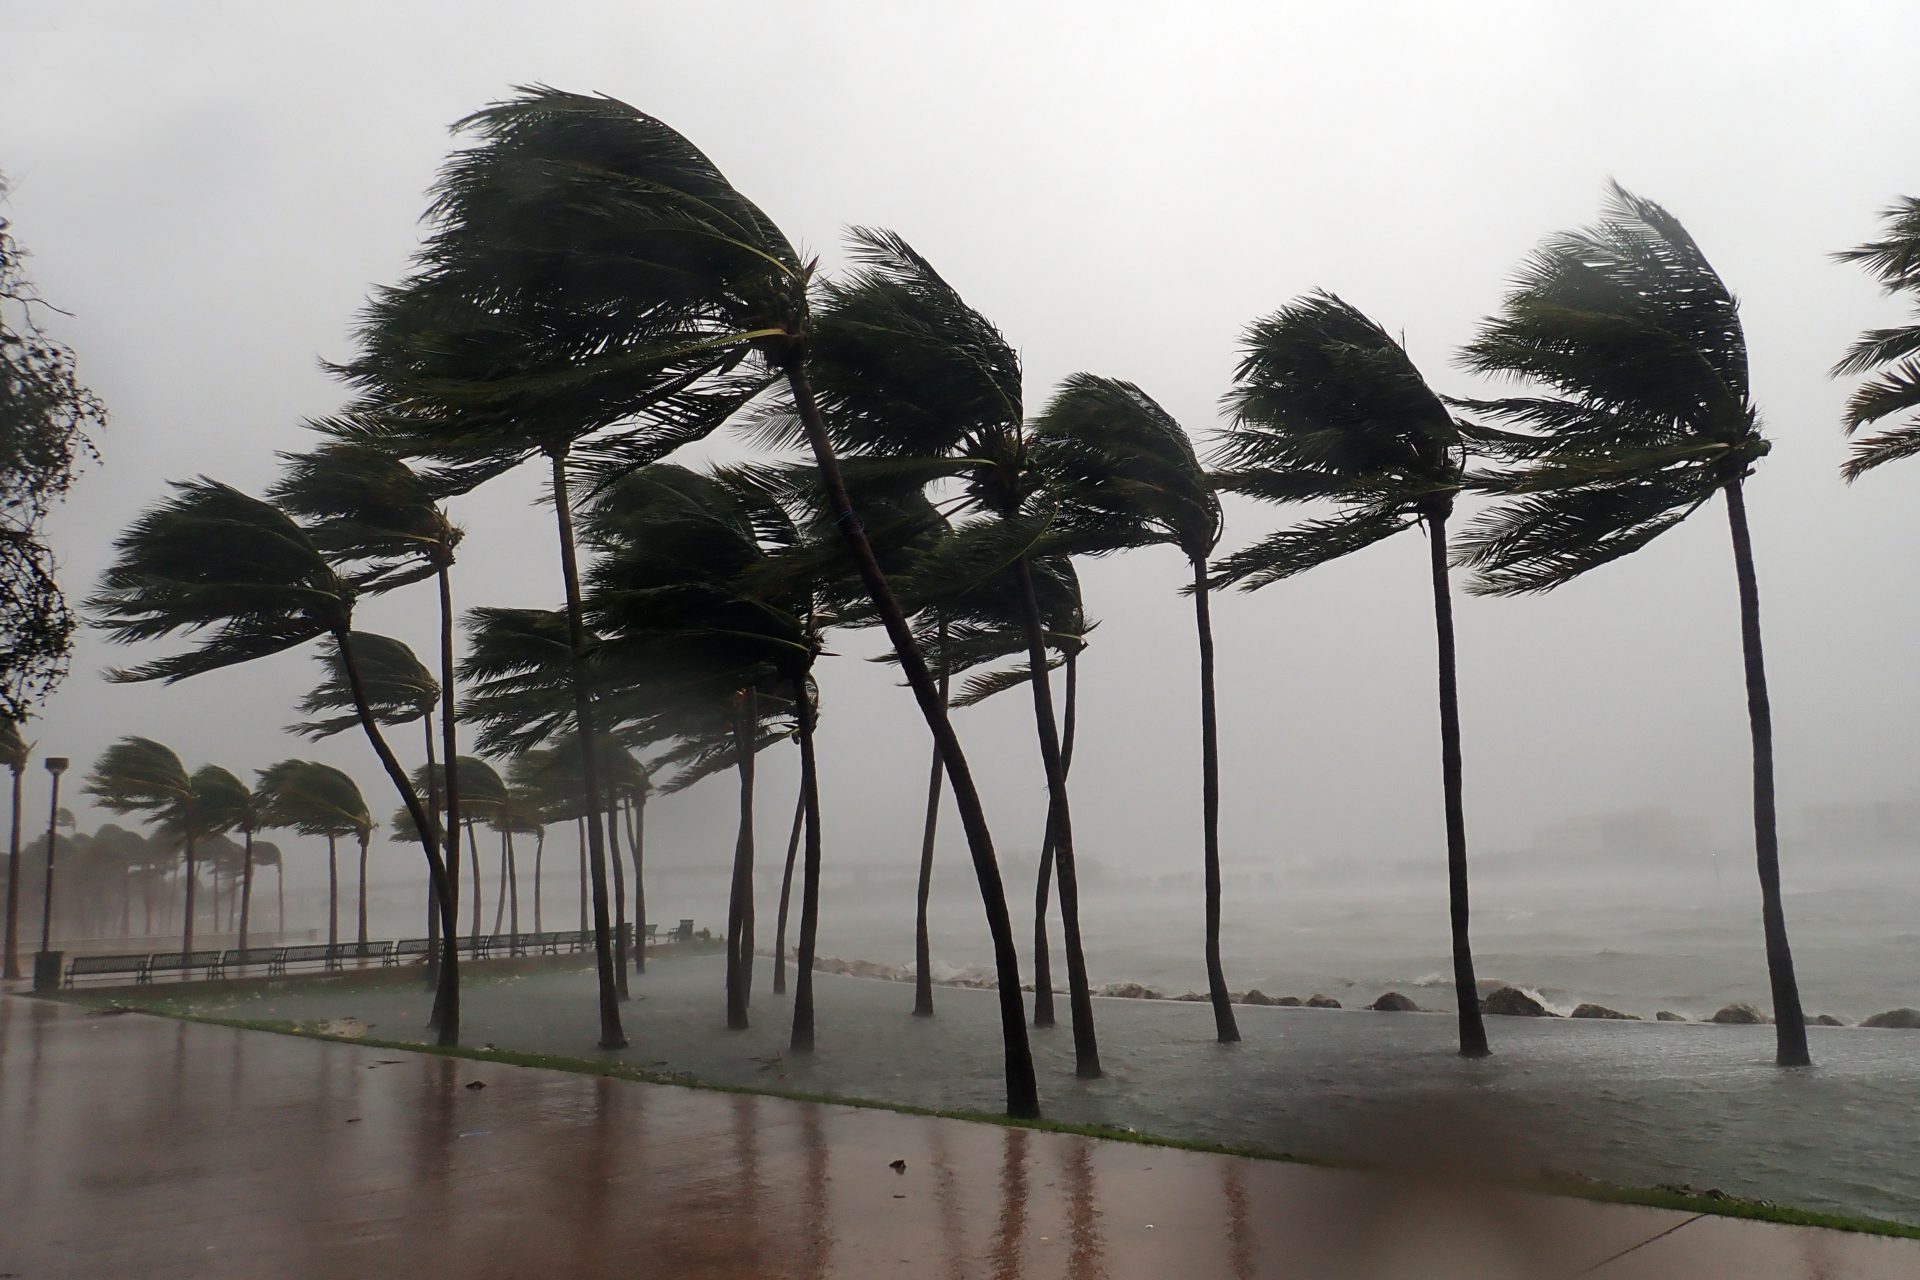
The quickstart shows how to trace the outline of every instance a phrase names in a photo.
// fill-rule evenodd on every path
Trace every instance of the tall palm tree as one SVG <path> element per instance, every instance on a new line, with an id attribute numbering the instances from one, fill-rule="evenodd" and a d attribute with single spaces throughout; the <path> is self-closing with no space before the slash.
<path id="1" fill-rule="evenodd" d="M 1031 671 L 1046 669 L 1047 643 L 1033 565 L 1058 514 L 1058 497 L 1047 492 L 1033 459 L 1023 410 L 1021 361 L 1003 335 L 898 235 L 880 230 L 855 229 L 850 248 L 860 267 L 846 279 L 823 286 L 824 303 L 815 321 L 813 364 L 822 415 L 838 446 L 850 453 L 925 463 L 927 480 L 949 475 L 963 482 L 964 505 L 981 514 L 959 527 L 945 545 L 954 562 L 978 576 L 1009 568 L 1017 588 Z M 1101 1072 L 1079 922 L 1077 863 L 1060 736 L 1050 681 L 1029 680 L 1048 795 L 1066 947 L 1077 1075 L 1091 1079 Z M 938 690 L 929 677 L 928 701 L 938 703 Z M 794 426 L 808 430 L 805 412 L 798 412 Z"/>
<path id="2" fill-rule="evenodd" d="M 1500 309 L 1461 354 L 1469 369 L 1533 383 L 1536 394 L 1464 404 L 1494 420 L 1524 429 L 1493 443 L 1517 465 L 1485 486 L 1505 499 L 1478 519 L 1461 542 L 1461 559 L 1477 568 L 1473 592 L 1500 595 L 1547 591 L 1636 550 L 1724 493 L 1735 560 L 1753 760 L 1753 811 L 1763 924 L 1781 1065 L 1806 1065 L 1810 1059 L 1780 888 L 1771 716 L 1762 647 L 1757 583 L 1742 483 L 1769 448 L 1751 394 L 1747 351 L 1736 300 L 1683 225 L 1663 208 L 1614 184 L 1600 223 L 1548 239 L 1527 262 Z"/>
<path id="3" fill-rule="evenodd" d="M 450 929 L 451 898 L 431 819 L 373 716 L 350 644 L 354 592 L 298 524 L 277 507 L 205 478 L 173 485 L 173 495 L 142 514 L 115 542 L 116 557 L 88 605 L 96 624 L 115 642 L 134 643 L 183 633 L 200 637 L 190 650 L 109 674 L 118 683 L 159 679 L 168 683 L 287 650 L 320 637 L 332 642 L 355 691 L 363 731 L 419 831 L 444 922 Z M 458 1043 L 457 976 L 442 974 L 440 1041 Z"/>
<path id="4" fill-rule="evenodd" d="M 474 114 L 460 126 L 480 140 L 446 165 L 429 216 L 431 232 L 414 279 L 378 302 L 367 358 L 348 367 L 361 386 L 414 414 L 434 418 L 437 455 L 471 479 L 540 453 L 552 464 L 565 575 L 572 582 L 564 441 L 595 440 L 622 465 L 641 465 L 709 432 L 772 378 L 792 392 L 830 507 L 949 771 L 994 938 L 1011 1111 L 1036 1115 L 1039 1103 L 1019 1000 L 1018 961 L 983 807 L 930 674 L 856 516 L 811 381 L 810 262 L 803 262 L 779 228 L 683 137 L 659 121 L 616 100 L 535 87 Z M 611 958 L 602 947 L 602 1017 L 613 1014 Z M 583 654 L 577 591 L 569 591 L 576 660 Z M 591 736 L 591 712 L 581 694 L 582 728 Z M 524 442 L 516 451 L 498 447 L 503 436 Z"/>
<path id="5" fill-rule="evenodd" d="M 5 903 L 4 952 L 4 977 L 10 981 L 21 976 L 18 958 L 17 928 L 21 871 L 21 809 L 24 772 L 30 759 L 30 747 L 21 732 L 19 724 L 11 719 L 0 719 L 0 764 L 4 764 L 11 776 L 10 832 L 8 851 L 8 884 Z"/>
<path id="6" fill-rule="evenodd" d="M 339 888 L 337 864 L 337 841 L 352 836 L 359 844 L 360 909 L 360 946 L 365 946 L 367 852 L 374 824 L 361 792 L 351 778 L 337 768 L 315 761 L 286 759 L 260 771 L 257 789 L 272 825 L 327 839 L 328 856 L 329 908 L 328 943 L 338 945 Z"/>
<path id="7" fill-rule="evenodd" d="M 385 638 L 366 643 L 368 666 L 379 663 L 382 670 L 366 673 L 370 684 L 393 680 L 387 703 L 394 708 L 419 707 L 417 716 L 402 714 L 381 723 L 422 722 L 431 787 L 426 801 L 429 814 L 441 822 L 449 891 L 457 915 L 459 888 L 458 746 L 455 695 L 455 655 L 451 571 L 463 533 L 439 503 L 431 485 L 377 442 L 386 431 L 351 417 L 337 417 L 311 424 L 331 440 L 304 454 L 282 454 L 287 469 L 271 493 L 283 508 L 308 522 L 315 545 L 349 572 L 358 590 L 377 594 L 432 577 L 438 587 L 440 679 L 427 678 L 409 649 Z M 305 713 L 350 709 L 354 705 L 342 671 L 330 673 L 331 694 Z M 428 964 L 428 982 L 438 984 L 449 961 L 457 967 L 457 938 L 449 932 Z M 438 774 L 431 770 L 436 754 L 431 715 L 435 696 L 440 706 L 441 758 L 449 762 L 444 814 Z M 436 987 L 435 1025 L 448 994 Z M 439 934 L 430 888 L 430 934 Z"/>
<path id="8" fill-rule="evenodd" d="M 1920 371 L 1920 198 L 1905 197 L 1883 212 L 1886 236 L 1834 255 L 1840 261 L 1860 264 L 1879 280 L 1885 292 L 1900 295 L 1916 307 L 1916 323 L 1865 331 L 1831 372 L 1836 376 L 1876 375 L 1858 386 L 1847 405 L 1843 426 L 1850 436 L 1861 428 L 1900 415 L 1908 415 L 1904 423 L 1855 442 L 1841 473 L 1850 482 L 1874 467 L 1902 458 L 1920 456 Z"/>
<path id="9" fill-rule="evenodd" d="M 507 800 L 507 787 L 500 775 L 486 760 L 474 755 L 457 756 L 452 771 L 439 764 L 423 766 L 413 773 L 413 786 L 423 792 L 435 789 L 448 798 L 449 812 L 459 815 L 464 825 L 472 885 L 472 901 L 469 919 L 471 945 L 477 947 L 484 918 L 484 896 L 477 836 L 478 825 L 492 822 L 494 815 Z"/>
<path id="10" fill-rule="evenodd" d="M 1442 769 L 1453 960 L 1461 1055 L 1482 1057 L 1490 1051 L 1479 1004 L 1469 934 L 1468 875 L 1450 580 L 1447 569 L 1447 522 L 1463 482 L 1466 449 L 1459 426 L 1397 342 L 1366 316 L 1334 295 L 1316 292 L 1249 326 L 1233 389 L 1225 399 L 1233 419 L 1221 442 L 1219 487 L 1269 502 L 1332 501 L 1337 513 L 1279 531 L 1217 563 L 1214 582 L 1257 589 L 1355 552 L 1411 527 L 1424 526 L 1430 547 L 1430 575 L 1437 636 Z"/>
<path id="11" fill-rule="evenodd" d="M 1054 489 L 1068 497 L 1063 509 L 1081 524 L 1075 543 L 1100 554 L 1154 544 L 1173 545 L 1188 559 L 1199 649 L 1202 771 L 1203 866 L 1205 886 L 1205 957 L 1217 1039 L 1224 1044 L 1240 1039 L 1220 955 L 1219 762 L 1208 563 L 1222 534 L 1223 518 L 1217 497 L 1186 431 L 1154 400 L 1133 383 L 1082 373 L 1065 380 L 1034 427 L 1035 449 Z"/>
<path id="12" fill-rule="evenodd" d="M 183 955 L 193 951 L 198 875 L 196 855 L 198 843 L 224 830 L 225 810 L 209 813 L 200 783 L 222 786 L 223 769 L 189 774 L 177 755 L 167 746 L 148 738 L 129 735 L 108 746 L 96 762 L 82 790 L 107 811 L 122 815 L 140 814 L 159 826 L 168 843 L 179 849 L 184 860 Z"/>
<path id="13" fill-rule="evenodd" d="M 193 775 L 193 784 L 208 825 L 223 831 L 241 833 L 238 873 L 238 908 L 237 947 L 244 952 L 249 944 L 251 898 L 255 867 L 255 834 L 270 822 L 271 814 L 265 799 L 250 789 L 233 773 L 217 766 L 207 765 Z"/>

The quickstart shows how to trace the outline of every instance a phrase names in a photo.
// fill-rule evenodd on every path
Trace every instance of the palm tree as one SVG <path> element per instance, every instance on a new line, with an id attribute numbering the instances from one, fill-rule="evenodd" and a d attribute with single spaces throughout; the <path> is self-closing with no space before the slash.
<path id="1" fill-rule="evenodd" d="M 30 759 L 30 746 L 25 740 L 16 721 L 4 718 L 0 723 L 0 760 L 11 773 L 10 835 L 8 854 L 8 884 L 5 903 L 4 956 L 4 978 L 14 980 L 21 976 L 18 959 L 17 927 L 21 870 L 21 808 L 24 771 Z"/>
<path id="2" fill-rule="evenodd" d="M 174 495 L 142 514 L 115 542 L 116 557 L 88 605 L 97 623 L 115 642 L 132 643 L 180 633 L 201 636 L 191 650 L 109 674 L 118 683 L 159 679 L 168 683 L 287 650 L 322 636 L 333 642 L 354 690 L 362 729 L 420 832 L 444 923 L 451 929 L 451 897 L 431 818 L 373 717 L 350 645 L 354 589 L 336 572 L 300 526 L 275 506 L 205 478 L 173 485 Z M 442 974 L 440 1043 L 457 1044 L 459 1019 L 456 975 Z"/>
<path id="3" fill-rule="evenodd" d="M 281 850 L 276 842 L 262 840 L 255 840 L 253 846 L 253 855 L 256 866 L 261 868 L 272 867 L 276 874 L 276 894 L 277 906 L 275 931 L 277 935 L 285 935 L 284 888 L 284 866 Z"/>
<path id="4" fill-rule="evenodd" d="M 260 771 L 257 792 L 272 825 L 327 839 L 329 890 L 328 945 L 338 945 L 339 891 L 337 865 L 337 840 L 352 835 L 359 843 L 360 919 L 359 944 L 365 946 L 367 852 L 374 824 L 358 786 L 343 771 L 319 762 L 288 758 Z"/>
<path id="5" fill-rule="evenodd" d="M 438 764 L 422 767 L 413 773 L 413 785 L 420 791 L 437 790 L 448 799 L 449 812 L 458 814 L 464 824 L 473 891 L 470 918 L 470 945 L 477 948 L 484 917 L 484 897 L 477 840 L 477 825 L 490 822 L 508 796 L 506 784 L 491 764 L 476 755 L 457 756 L 451 771 Z"/>
<path id="6" fill-rule="evenodd" d="M 1848 401 L 1843 425 L 1849 436 L 1863 427 L 1899 415 L 1914 415 L 1920 408 L 1920 323 L 1865 331 L 1831 372 L 1836 376 L 1878 375 L 1862 383 Z M 1886 236 L 1835 255 L 1840 261 L 1860 264 L 1879 280 L 1885 292 L 1902 295 L 1920 310 L 1920 198 L 1905 197 L 1883 212 Z M 1874 467 L 1902 458 L 1920 456 L 1920 416 L 1909 416 L 1905 423 L 1856 442 L 1842 472 L 1849 483 Z"/>
<path id="7" fill-rule="evenodd" d="M 1007 567 L 1017 586 L 1031 672 L 1047 668 L 1047 641 L 1032 565 L 1060 512 L 1034 463 L 1023 413 L 1021 361 L 1003 336 L 898 235 L 883 231 L 856 228 L 850 240 L 860 269 L 844 281 L 827 283 L 814 334 L 820 409 L 840 448 L 862 455 L 925 462 L 927 480 L 950 475 L 963 481 L 965 505 L 981 513 L 944 543 L 954 564 L 977 578 Z M 1101 1072 L 1079 922 L 1077 863 L 1059 729 L 1049 680 L 1029 681 L 1049 801 L 1049 824 L 1054 836 L 1078 1076 L 1091 1079 Z M 938 690 L 928 675 L 927 701 L 938 704 Z M 794 424 L 807 428 L 803 411 Z"/>
<path id="8" fill-rule="evenodd" d="M 1489 1049 L 1479 1004 L 1470 943 L 1467 861 L 1450 582 L 1447 570 L 1447 521 L 1462 483 L 1465 449 L 1460 428 L 1399 345 L 1377 324 L 1334 295 L 1316 292 L 1249 326 L 1234 388 L 1225 399 L 1233 417 L 1220 446 L 1219 487 L 1270 502 L 1333 501 L 1338 512 L 1278 532 L 1218 562 L 1213 583 L 1256 590 L 1362 549 L 1408 528 L 1424 526 L 1429 538 L 1431 579 L 1438 643 L 1442 765 L 1453 961 L 1462 1056 L 1485 1056 Z"/>
<path id="9" fill-rule="evenodd" d="M 255 835 L 271 818 L 265 799 L 248 788 L 237 776 L 222 768 L 208 765 L 195 772 L 192 783 L 208 826 L 224 831 L 239 831 L 242 837 L 239 848 L 237 947 L 244 952 L 249 944 L 251 898 L 255 866 Z"/>
<path id="10" fill-rule="evenodd" d="M 1742 481 L 1769 449 L 1750 392 L 1748 358 L 1736 301 L 1686 229 L 1665 209 L 1615 184 L 1599 224 L 1547 240 L 1529 259 L 1502 306 L 1461 354 L 1469 369 L 1533 382 L 1538 394 L 1463 404 L 1526 433 L 1505 434 L 1492 445 L 1517 463 L 1509 473 L 1486 479 L 1486 488 L 1506 499 L 1478 519 L 1461 542 L 1461 560 L 1478 569 L 1471 591 L 1504 596 L 1549 590 L 1642 547 L 1723 492 L 1734 552 L 1753 757 L 1753 809 L 1765 941 L 1776 1017 L 1777 1061 L 1783 1066 L 1809 1063 L 1804 1021 L 1785 924 L 1779 876 L 1771 717 L 1762 650 L 1758 594 Z"/>
<path id="11" fill-rule="evenodd" d="M 442 824 L 449 891 L 457 917 L 459 882 L 458 748 L 455 697 L 454 618 L 450 572 L 463 534 L 436 499 L 433 489 L 404 463 L 375 442 L 383 432 L 346 417 L 316 421 L 315 428 L 333 439 L 305 454 L 282 454 L 287 470 L 271 492 L 282 507 L 309 522 L 314 543 L 336 563 L 347 567 L 360 591 L 379 594 L 433 576 L 438 587 L 440 679 L 435 683 L 406 647 L 382 637 L 366 643 L 368 665 L 382 668 L 366 673 L 369 683 L 394 682 L 387 700 L 397 716 L 381 723 L 422 722 L 431 787 L 427 799 L 428 813 Z M 354 707 L 342 670 L 329 671 L 330 694 L 305 714 Z M 457 966 L 457 937 L 449 931 L 429 957 L 427 980 L 436 985 L 448 960 Z M 438 774 L 431 770 L 436 755 L 431 715 L 436 696 L 441 710 L 441 757 L 450 762 L 444 815 Z M 429 934 L 440 934 L 429 887 Z M 446 995 L 436 998 L 435 1026 Z M 417 715 L 396 714 L 403 708 L 417 708 Z"/>
<path id="12" fill-rule="evenodd" d="M 193 951 L 198 872 L 196 856 L 198 842 L 224 831 L 228 811 L 216 805 L 210 813 L 201 784 L 219 789 L 231 775 L 210 767 L 191 776 L 173 750 L 152 739 L 129 735 L 110 745 L 96 762 L 83 790 L 107 811 L 122 815 L 140 814 L 159 826 L 168 843 L 179 849 L 184 859 L 183 956 Z"/>

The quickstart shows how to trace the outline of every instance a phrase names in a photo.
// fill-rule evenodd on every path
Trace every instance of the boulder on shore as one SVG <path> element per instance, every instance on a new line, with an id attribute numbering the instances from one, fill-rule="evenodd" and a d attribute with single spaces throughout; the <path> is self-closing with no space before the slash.
<path id="1" fill-rule="evenodd" d="M 1390 991 L 1380 996 L 1377 1000 L 1367 1007 L 1372 1011 L 1387 1012 L 1420 1012 L 1419 1008 L 1411 999 L 1400 993 Z"/>
<path id="2" fill-rule="evenodd" d="M 1583 1002 L 1572 1011 L 1569 1017 L 1577 1019 L 1628 1020 L 1643 1020 L 1636 1016 L 1593 1003 Z"/>
<path id="3" fill-rule="evenodd" d="M 1663 1022 L 1685 1022 L 1689 1020 L 1683 1015 L 1669 1011 L 1663 1010 L 1656 1013 L 1656 1021 Z"/>
<path id="4" fill-rule="evenodd" d="M 1191 991 L 1171 998 L 1174 1000 L 1184 1002 L 1203 1002 L 1208 1000 L 1209 996 L 1196 992 Z"/>
<path id="5" fill-rule="evenodd" d="M 1716 1012 L 1709 1021 L 1718 1024 L 1743 1025 L 1758 1025 L 1772 1023 L 1772 1017 L 1748 1003 L 1735 1003 L 1724 1007 Z"/>
<path id="6" fill-rule="evenodd" d="M 1338 1000 L 1321 994 L 1316 994 L 1305 1000 L 1305 1007 L 1332 1009 L 1339 1009 L 1343 1006 Z"/>
<path id="7" fill-rule="evenodd" d="M 1904 1007 L 1873 1015 L 1863 1020 L 1860 1025 L 1867 1028 L 1888 1029 L 1920 1029 L 1920 1010 Z"/>
<path id="8" fill-rule="evenodd" d="M 1275 1006 L 1282 1007 L 1301 1007 L 1303 1003 L 1300 998 L 1291 996 L 1285 996 L 1274 999 L 1272 1002 Z"/>
<path id="9" fill-rule="evenodd" d="M 1513 986 L 1500 986 L 1481 1000 L 1481 1011 L 1488 1015 L 1532 1017 L 1553 1017 L 1558 1016 L 1529 994 Z"/>
<path id="10" fill-rule="evenodd" d="M 1843 1020 L 1831 1015 L 1821 1014 L 1809 1019 L 1811 1025 L 1835 1027 L 1843 1027 L 1847 1025 Z"/>
<path id="11" fill-rule="evenodd" d="M 1162 999 L 1161 993 L 1153 989 L 1138 983 L 1126 983 L 1110 984 L 1100 989 L 1098 994 L 1109 997 L 1135 999 Z"/>
<path id="12" fill-rule="evenodd" d="M 1238 999 L 1237 1003 L 1253 1006 L 1270 1006 L 1276 1003 L 1275 999 L 1266 995 L 1258 989 L 1251 989 Z"/>

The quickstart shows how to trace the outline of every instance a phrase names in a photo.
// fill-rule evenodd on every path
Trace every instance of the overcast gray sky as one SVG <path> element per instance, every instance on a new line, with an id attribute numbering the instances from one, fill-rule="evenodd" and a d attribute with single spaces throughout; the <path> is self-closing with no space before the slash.
<path id="1" fill-rule="evenodd" d="M 89 590 L 119 529 L 171 479 L 205 472 L 258 492 L 310 416 L 341 400 L 315 360 L 346 354 L 349 322 L 369 287 L 403 271 L 450 122 L 519 83 L 538 82 L 621 97 L 683 130 L 831 270 L 848 223 L 902 232 L 1020 347 L 1033 407 L 1077 369 L 1135 379 L 1207 441 L 1244 324 L 1314 286 L 1337 291 L 1397 332 L 1441 391 L 1483 391 L 1451 362 L 1522 256 L 1544 235 L 1592 220 L 1610 175 L 1679 214 L 1744 301 L 1757 397 L 1776 446 L 1751 488 L 1787 825 L 1811 802 L 1913 797 L 1920 700 L 1914 662 L 1920 469 L 1888 469 L 1847 490 L 1836 477 L 1843 386 L 1824 374 L 1858 329 L 1899 315 L 1862 274 L 1825 257 L 1874 233 L 1878 209 L 1920 186 L 1908 133 L 1920 102 L 1911 62 L 1920 16 L 1912 4 L 949 4 L 118 4 L 0 0 L 0 164 L 30 268 L 114 422 L 56 529 L 70 592 Z M 1535 828 L 1570 814 L 1652 803 L 1705 819 L 1728 845 L 1746 830 L 1748 754 L 1727 524 L 1718 503 L 1638 556 L 1544 599 L 1462 601 L 1458 610 L 1471 839 L 1484 851 L 1526 844 Z M 1228 862 L 1442 856 L 1432 621 L 1421 539 L 1410 534 L 1291 583 L 1218 601 Z M 1139 865 L 1198 863 L 1194 640 L 1178 555 L 1159 550 L 1085 567 L 1089 608 L 1104 621 L 1085 660 L 1076 816 L 1084 858 Z M 90 637 L 33 737 L 84 766 L 117 734 L 159 736 L 187 759 L 245 769 L 311 753 L 353 771 L 383 815 L 393 799 L 357 738 L 311 747 L 279 734 L 312 673 L 305 654 L 169 688 L 106 686 L 97 673 L 117 655 Z M 867 662 L 879 637 L 857 635 L 823 669 L 822 757 L 830 858 L 912 858 L 925 773 L 925 735 L 909 697 Z M 465 604 L 551 605 L 559 599 L 550 515 L 523 474 L 456 503 L 469 534 L 455 586 Z M 1000 842 L 1036 846 L 1044 802 L 1027 702 L 1015 696 L 960 717 Z M 727 854 L 731 797 L 719 781 L 657 806 L 658 852 L 676 860 Z M 432 594 L 422 589 L 367 608 L 363 624 L 429 643 Z M 1226 545 L 1242 545 L 1292 516 L 1235 504 Z M 766 838 L 784 834 L 792 764 L 770 763 Z M 1787 877 L 1820 848 L 1788 846 Z"/>

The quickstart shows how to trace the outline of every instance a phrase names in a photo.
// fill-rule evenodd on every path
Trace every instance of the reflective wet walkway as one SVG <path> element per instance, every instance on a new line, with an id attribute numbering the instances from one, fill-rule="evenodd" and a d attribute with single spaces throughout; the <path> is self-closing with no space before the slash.
<path id="1" fill-rule="evenodd" d="M 1171 1278 L 1328 1277 L 1488 1280 L 1573 1276 L 1859 1280 L 1920 1276 L 1920 1244 L 1245 1160 L 884 1112 L 630 1083 L 78 1009 L 0 995 L 0 1275 L 28 1280 L 56 1277 L 687 1277 Z"/>

